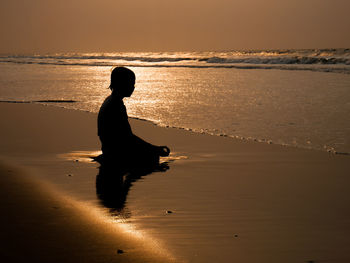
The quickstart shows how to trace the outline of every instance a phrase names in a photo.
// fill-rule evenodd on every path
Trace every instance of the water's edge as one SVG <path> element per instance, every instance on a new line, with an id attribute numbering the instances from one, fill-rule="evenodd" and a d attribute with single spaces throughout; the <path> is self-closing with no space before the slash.
<path id="1" fill-rule="evenodd" d="M 286 147 L 290 147 L 311 150 L 323 152 L 327 152 L 331 154 L 339 155 L 343 155 L 350 156 L 350 152 L 340 152 L 333 149 L 320 149 L 309 147 L 304 147 L 300 145 L 282 144 L 276 143 L 271 140 L 267 139 L 260 139 L 235 135 L 230 135 L 223 133 L 216 133 L 210 132 L 203 130 L 198 130 L 190 128 L 179 127 L 162 124 L 154 122 L 154 121 L 136 117 L 135 116 L 131 116 L 128 118 L 136 120 L 150 123 L 155 126 L 159 127 L 175 129 L 182 130 L 199 134 L 206 134 L 212 136 L 225 137 L 245 141 L 249 141 L 268 144 L 273 144 L 280 145 Z M 79 101 L 71 100 L 57 100 L 53 99 L 51 100 L 33 100 L 35 101 L 17 100 L 10 101 L 6 100 L 0 100 L 0 103 L 18 103 L 39 104 L 45 106 L 50 106 L 59 108 L 63 108 L 68 110 L 72 110 L 94 114 L 98 114 L 97 113 L 85 110 L 68 108 L 63 106 L 65 104 L 75 103 Z M 58 105 L 53 104 L 57 103 Z"/>

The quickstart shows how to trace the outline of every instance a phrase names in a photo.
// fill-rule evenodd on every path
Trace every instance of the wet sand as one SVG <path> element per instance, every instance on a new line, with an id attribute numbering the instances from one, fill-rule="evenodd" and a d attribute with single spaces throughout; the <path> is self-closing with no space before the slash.
<path id="1" fill-rule="evenodd" d="M 146 237 L 136 237 L 95 207 L 64 194 L 59 187 L 53 183 L 58 181 L 42 179 L 48 177 L 44 173 L 54 170 L 62 172 L 62 162 L 47 162 L 56 158 L 56 154 L 70 151 L 74 149 L 98 149 L 97 137 L 93 136 L 95 132 L 94 121 L 95 117 L 91 114 L 37 105 L 18 105 L 0 104 L 2 122 L 0 164 L 0 186 L 2 215 L 0 221 L 1 241 L 0 251 L 3 262 L 173 262 L 174 258 L 156 242 Z"/>
<path id="2" fill-rule="evenodd" d="M 167 260 L 197 262 L 347 262 L 350 258 L 347 250 L 350 244 L 349 179 L 349 157 L 322 152 L 199 134 L 177 129 L 157 127 L 145 121 L 131 120 L 134 132 L 155 144 L 168 145 L 173 151 L 167 172 L 149 175 L 135 183 L 127 196 L 125 217 L 143 233 L 149 233 L 141 238 L 136 235 L 137 231 L 125 231 L 125 225 L 114 221 L 112 216 L 98 209 L 95 184 L 97 165 L 80 162 L 59 157 L 74 152 L 94 152 L 100 148 L 96 134 L 96 115 L 88 113 L 30 104 L 12 104 L 0 103 L 0 112 L 2 120 L 0 158 L 3 162 L 1 176 L 2 207 L 5 212 L 1 222 L 3 237 L 2 253 L 10 261 L 16 262 L 24 260 L 42 262 L 56 258 L 58 262 L 73 262 L 82 257 L 82 262 L 103 262 L 107 260 L 119 262 L 154 262 Z M 68 180 L 67 173 L 74 171 L 74 177 Z M 117 254 L 119 248 L 126 253 Z"/>
<path id="3" fill-rule="evenodd" d="M 1 163 L 0 175 L 2 216 L 0 220 L 1 242 L 1 253 L 3 262 L 171 262 L 171 256 L 161 249 L 141 239 L 136 239 L 113 222 L 103 217 L 93 208 L 61 195 L 54 190 L 51 186 L 36 180 L 26 171 Z"/>

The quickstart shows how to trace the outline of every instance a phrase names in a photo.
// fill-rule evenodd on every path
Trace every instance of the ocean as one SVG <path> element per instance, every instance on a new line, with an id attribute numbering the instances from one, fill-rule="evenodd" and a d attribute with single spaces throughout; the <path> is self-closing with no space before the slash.
<path id="1" fill-rule="evenodd" d="M 136 88 L 132 97 L 125 100 L 129 116 L 153 122 L 158 125 L 181 128 L 197 132 L 274 144 L 278 144 L 346 154 L 350 153 L 350 49 L 307 50 L 264 50 L 246 51 L 200 52 L 94 53 L 75 53 L 35 55 L 0 55 L 0 100 L 15 102 L 35 102 L 84 111 L 97 112 L 104 99 L 110 92 L 108 88 L 111 70 L 116 66 L 127 66 L 136 73 Z"/>

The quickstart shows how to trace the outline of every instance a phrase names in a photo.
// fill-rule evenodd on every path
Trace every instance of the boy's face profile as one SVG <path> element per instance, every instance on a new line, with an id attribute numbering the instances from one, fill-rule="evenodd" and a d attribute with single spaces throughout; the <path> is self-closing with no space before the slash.
<path id="1" fill-rule="evenodd" d="M 125 81 L 121 87 L 121 90 L 123 97 L 130 97 L 132 94 L 135 88 L 135 79 L 130 79 L 126 81 Z"/>

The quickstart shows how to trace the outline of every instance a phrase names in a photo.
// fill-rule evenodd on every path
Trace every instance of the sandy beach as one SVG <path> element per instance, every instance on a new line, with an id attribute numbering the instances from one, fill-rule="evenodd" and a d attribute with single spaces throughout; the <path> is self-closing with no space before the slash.
<path id="1" fill-rule="evenodd" d="M 142 238 L 136 238 L 91 207 L 65 195 L 47 181 L 40 180 L 38 173 L 47 171 L 29 163 L 41 162 L 45 167 L 45 156 L 53 156 L 57 153 L 73 149 L 78 145 L 84 149 L 96 146 L 92 137 L 93 132 L 84 132 L 85 127 L 79 125 L 82 129 L 72 133 L 75 121 L 93 127 L 93 117 L 88 114 L 71 112 L 51 107 L 36 105 L 13 105 L 1 104 L 0 108 L 4 110 L 2 130 L 1 151 L 1 205 L 3 213 L 0 224 L 2 236 L 1 241 L 1 252 L 4 262 L 151 262 L 165 262 L 172 261 L 170 255 L 153 243 Z M 55 170 L 61 164 L 57 164 L 48 169 Z M 62 130 L 55 130 L 56 125 L 61 126 Z"/>
<path id="2" fill-rule="evenodd" d="M 1 173 L 1 205 L 3 212 L 0 223 L 2 235 L 1 253 L 6 262 L 123 262 L 165 262 L 169 261 L 206 262 L 349 262 L 350 228 L 349 195 L 350 185 L 349 176 L 350 167 L 349 156 L 337 155 L 324 152 L 201 134 L 173 128 L 158 127 L 148 122 L 137 120 L 130 120 L 134 133 L 157 145 L 167 145 L 173 150 L 168 162 L 169 169 L 163 173 L 155 173 L 133 183 L 124 206 L 129 213 L 127 219 L 141 231 L 129 231 L 108 212 L 110 207 L 105 210 L 96 196 L 95 184 L 98 164 L 75 160 L 85 157 L 83 153 L 94 153 L 100 148 L 96 131 L 96 114 L 34 104 L 16 104 L 0 103 L 2 125 L 0 147 Z M 169 216 L 163 212 L 171 212 Z"/>

